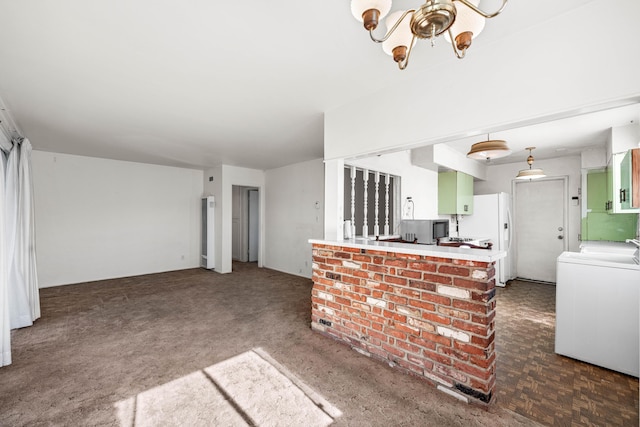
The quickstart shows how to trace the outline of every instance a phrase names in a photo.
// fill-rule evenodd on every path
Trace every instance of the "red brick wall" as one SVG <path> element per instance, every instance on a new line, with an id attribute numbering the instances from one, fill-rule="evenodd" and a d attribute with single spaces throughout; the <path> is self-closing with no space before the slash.
<path id="1" fill-rule="evenodd" d="M 493 263 L 429 257 L 391 252 L 313 244 L 312 328 L 347 344 L 362 354 L 386 361 L 400 370 L 428 379 L 440 389 L 464 400 L 489 403 L 495 386 L 495 349 L 494 342 L 495 292 L 494 267 Z"/>

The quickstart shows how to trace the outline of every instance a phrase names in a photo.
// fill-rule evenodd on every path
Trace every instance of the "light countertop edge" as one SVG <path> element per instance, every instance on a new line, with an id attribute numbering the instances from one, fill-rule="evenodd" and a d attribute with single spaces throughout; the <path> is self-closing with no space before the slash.
<path id="1" fill-rule="evenodd" d="M 416 255 L 474 261 L 487 262 L 492 262 L 506 257 L 507 252 L 498 250 L 477 249 L 431 245 L 425 245 L 406 243 L 379 241 L 367 239 L 357 238 L 339 241 L 333 240 L 309 239 L 309 243 L 370 250 L 378 250 Z"/>

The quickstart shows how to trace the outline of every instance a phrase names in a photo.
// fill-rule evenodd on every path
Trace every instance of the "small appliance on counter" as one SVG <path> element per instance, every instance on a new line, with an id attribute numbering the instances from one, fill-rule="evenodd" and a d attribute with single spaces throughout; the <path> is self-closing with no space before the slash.
<path id="1" fill-rule="evenodd" d="M 424 244 L 436 244 L 439 238 L 448 236 L 449 232 L 449 219 L 435 219 L 433 220 L 402 220 L 400 224 L 400 230 L 401 240 L 411 243 Z"/>
<path id="2" fill-rule="evenodd" d="M 447 237 L 439 238 L 437 244 L 440 246 L 465 247 L 480 249 L 491 249 L 493 244 L 489 238 L 459 237 L 449 236 Z"/>

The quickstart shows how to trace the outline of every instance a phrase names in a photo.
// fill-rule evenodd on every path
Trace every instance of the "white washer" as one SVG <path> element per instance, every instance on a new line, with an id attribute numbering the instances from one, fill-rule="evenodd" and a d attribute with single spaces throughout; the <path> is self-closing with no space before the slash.
<path id="1" fill-rule="evenodd" d="M 631 255 L 563 252 L 557 259 L 555 352 L 570 357 L 630 375 L 638 377 L 640 355 L 639 340 L 640 265 L 636 264 Z"/>

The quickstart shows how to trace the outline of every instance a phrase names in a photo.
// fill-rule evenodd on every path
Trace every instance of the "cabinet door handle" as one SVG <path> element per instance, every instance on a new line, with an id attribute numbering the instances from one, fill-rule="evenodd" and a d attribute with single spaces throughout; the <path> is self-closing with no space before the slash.
<path id="1" fill-rule="evenodd" d="M 626 202 L 626 189 L 620 189 L 620 202 Z"/>

